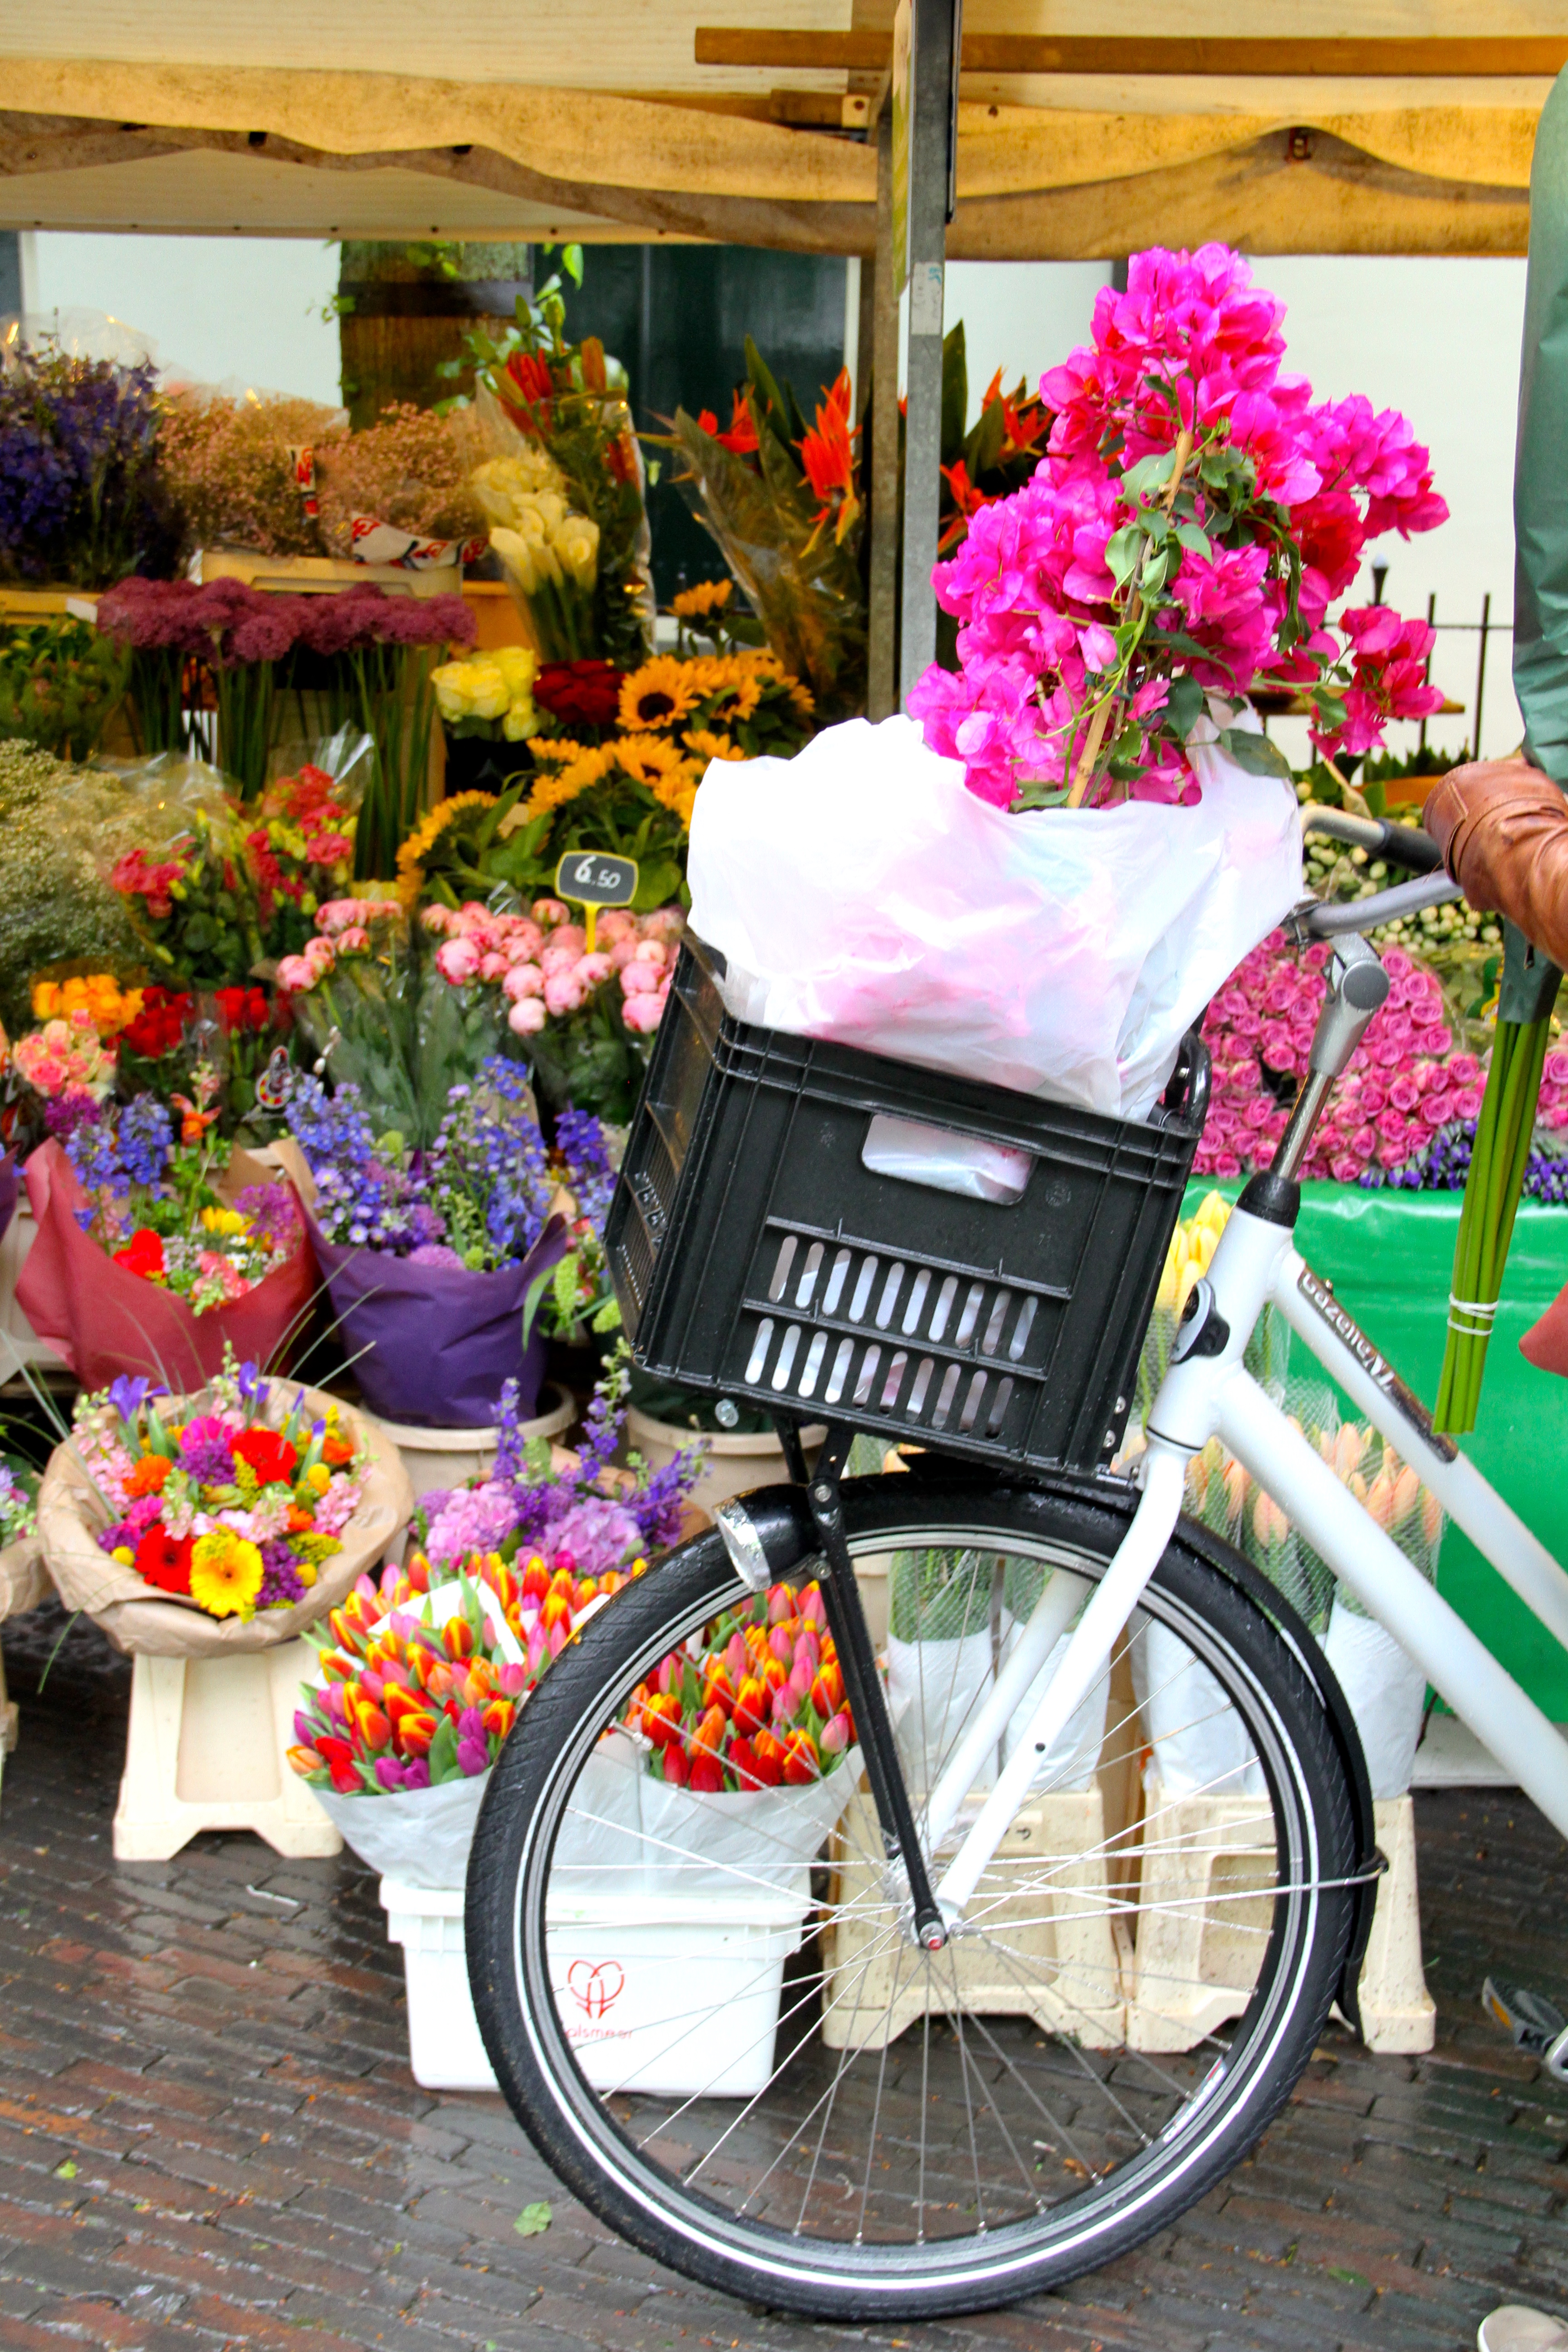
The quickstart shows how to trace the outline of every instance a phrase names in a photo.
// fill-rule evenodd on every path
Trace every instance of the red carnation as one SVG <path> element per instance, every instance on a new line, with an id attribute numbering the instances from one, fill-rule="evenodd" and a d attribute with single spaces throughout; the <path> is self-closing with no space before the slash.
<path id="1" fill-rule="evenodd" d="M 151 1528 L 141 1539 L 135 1556 L 136 1572 L 148 1583 L 165 1592 L 189 1596 L 190 1576 L 193 1538 L 189 1536 L 178 1538 L 172 1537 L 161 1523 Z"/>
<path id="2" fill-rule="evenodd" d="M 232 1441 L 232 1449 L 236 1456 L 249 1466 L 261 1485 L 291 1484 L 300 1458 L 295 1445 L 270 1430 L 257 1425 L 243 1432 Z"/>

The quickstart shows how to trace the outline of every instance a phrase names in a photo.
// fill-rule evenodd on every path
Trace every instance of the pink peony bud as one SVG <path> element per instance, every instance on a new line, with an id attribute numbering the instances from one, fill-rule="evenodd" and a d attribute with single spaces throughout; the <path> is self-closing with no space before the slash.
<path id="1" fill-rule="evenodd" d="M 472 980 L 479 970 L 480 955 L 469 940 L 459 937 L 447 940 L 437 951 L 436 962 L 443 977 L 451 985 L 460 985 Z"/>
<path id="2" fill-rule="evenodd" d="M 519 999 L 511 1004 L 508 1016 L 508 1025 L 513 1034 L 521 1036 L 537 1034 L 545 1026 L 547 1018 L 546 1005 L 539 997 Z"/>
<path id="3" fill-rule="evenodd" d="M 543 975 L 539 966 L 531 962 L 516 962 L 510 967 L 501 982 L 502 993 L 513 1005 L 527 997 L 538 997 L 543 992 Z"/>

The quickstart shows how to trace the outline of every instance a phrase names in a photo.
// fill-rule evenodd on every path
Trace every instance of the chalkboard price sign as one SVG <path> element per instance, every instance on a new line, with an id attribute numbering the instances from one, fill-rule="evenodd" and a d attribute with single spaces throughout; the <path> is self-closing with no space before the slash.
<path id="1" fill-rule="evenodd" d="M 574 851 L 560 858 L 555 877 L 556 897 L 581 905 L 584 910 L 585 946 L 590 953 L 595 948 L 597 912 L 602 908 L 628 906 L 635 898 L 638 884 L 637 861 L 595 851 Z"/>
<path id="2" fill-rule="evenodd" d="M 593 851 L 574 851 L 562 857 L 558 865 L 555 880 L 556 896 L 586 907 L 607 908 L 629 905 L 636 896 L 638 880 L 637 861 Z"/>

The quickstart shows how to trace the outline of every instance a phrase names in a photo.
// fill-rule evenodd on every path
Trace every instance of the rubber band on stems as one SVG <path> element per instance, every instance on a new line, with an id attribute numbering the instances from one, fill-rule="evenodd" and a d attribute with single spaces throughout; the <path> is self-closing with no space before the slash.
<path id="1" fill-rule="evenodd" d="M 1448 1302 L 1447 1328 L 1461 1337 L 1489 1338 L 1494 1324 L 1499 1301 L 1463 1301 L 1450 1292 Z M 1457 1316 L 1469 1318 L 1468 1322 L 1456 1320 Z"/>

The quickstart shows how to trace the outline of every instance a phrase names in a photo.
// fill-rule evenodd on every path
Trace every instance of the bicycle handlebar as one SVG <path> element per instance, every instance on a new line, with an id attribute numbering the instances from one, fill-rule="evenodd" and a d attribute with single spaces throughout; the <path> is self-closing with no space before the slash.
<path id="1" fill-rule="evenodd" d="M 1338 810 L 1310 807 L 1303 814 L 1303 833 L 1315 832 L 1369 852 L 1408 868 L 1413 873 L 1423 876 L 1440 869 L 1443 856 L 1436 843 L 1425 832 L 1378 818 L 1361 818 Z"/>
<path id="2" fill-rule="evenodd" d="M 1352 933 L 1363 933 L 1380 925 L 1463 897 L 1462 887 L 1441 870 L 1350 903 L 1310 901 L 1292 918 L 1302 933 L 1314 939 L 1327 939 Z"/>

